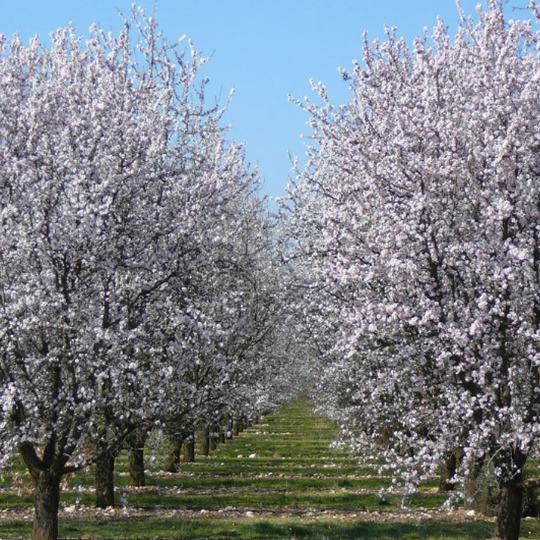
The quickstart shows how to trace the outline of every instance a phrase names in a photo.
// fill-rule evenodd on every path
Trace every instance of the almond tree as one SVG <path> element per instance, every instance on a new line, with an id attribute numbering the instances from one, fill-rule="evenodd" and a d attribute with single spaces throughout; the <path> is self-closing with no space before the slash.
<path id="1" fill-rule="evenodd" d="M 56 32 L 49 49 L 35 37 L 27 47 L 17 38 L 0 40 L 0 386 L 1 390 L 0 441 L 1 463 L 5 465 L 15 450 L 23 457 L 34 480 L 36 497 L 33 539 L 57 539 L 57 517 L 61 476 L 90 464 L 118 446 L 132 430 L 154 420 L 160 409 L 160 382 L 169 376 L 169 366 L 153 362 L 155 329 L 149 336 L 147 322 L 168 282 L 189 278 L 204 255 L 190 237 L 199 202 L 190 200 L 188 186 L 206 178 L 197 172 L 205 156 L 205 137 L 216 137 L 221 110 L 204 105 L 204 84 L 196 76 L 204 61 L 192 47 L 167 43 L 154 22 L 135 10 L 117 37 L 92 27 L 89 41 L 79 39 L 72 28 Z"/>
<path id="2" fill-rule="evenodd" d="M 400 470 L 410 490 L 435 472 L 443 460 L 459 445 L 463 454 L 453 481 L 466 478 L 480 467 L 490 466 L 499 486 L 496 538 L 517 539 L 519 535 L 524 467 L 539 436 L 540 387 L 539 354 L 540 289 L 538 219 L 540 214 L 539 109 L 537 99 L 540 81 L 539 34 L 532 21 L 506 21 L 501 1 L 493 0 L 478 10 L 477 23 L 461 14 L 461 25 L 453 41 L 440 20 L 431 37 L 417 38 L 412 49 L 389 28 L 385 42 L 365 43 L 362 62 L 343 77 L 351 82 L 352 100 L 338 109 L 329 102 L 324 86 L 315 86 L 323 105 L 302 104 L 311 115 L 314 137 L 310 165 L 291 194 L 294 204 L 291 228 L 297 252 L 311 271 L 304 273 L 311 291 L 318 291 L 320 308 L 315 310 L 314 295 L 308 295 L 312 334 L 321 344 L 328 374 L 320 389 L 331 401 L 333 414 L 341 421 L 345 438 L 360 452 L 383 452 L 390 465 Z"/>

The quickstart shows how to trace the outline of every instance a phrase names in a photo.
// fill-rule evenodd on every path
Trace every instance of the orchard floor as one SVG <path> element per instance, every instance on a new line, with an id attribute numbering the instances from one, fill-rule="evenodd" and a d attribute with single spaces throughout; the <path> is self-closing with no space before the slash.
<path id="1" fill-rule="evenodd" d="M 328 448 L 337 432 L 331 424 L 314 414 L 309 401 L 297 400 L 232 440 L 228 441 L 209 457 L 198 456 L 196 463 L 185 465 L 179 474 L 161 473 L 159 463 L 150 464 L 145 488 L 128 487 L 124 455 L 119 459 L 117 478 L 118 508 L 102 511 L 93 509 L 92 470 L 71 478 L 63 491 L 60 521 L 60 537 L 67 539 L 299 539 L 316 540 L 361 539 L 480 539 L 493 537 L 493 520 L 469 514 L 462 509 L 441 510 L 446 497 L 437 493 L 435 481 L 422 487 L 421 492 L 410 500 L 408 510 L 402 510 L 399 498 L 390 496 L 382 500 L 379 491 L 391 482 L 391 477 L 378 474 L 376 464 L 360 467 L 346 453 Z M 0 539 L 29 538 L 32 518 L 32 496 L 23 467 L 16 463 L 0 483 Z M 522 537 L 540 539 L 540 522 L 528 518 L 523 522 Z"/>

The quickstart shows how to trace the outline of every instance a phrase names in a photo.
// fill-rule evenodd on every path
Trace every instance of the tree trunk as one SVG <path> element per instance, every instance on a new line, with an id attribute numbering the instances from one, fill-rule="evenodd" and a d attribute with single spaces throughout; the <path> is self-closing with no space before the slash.
<path id="1" fill-rule="evenodd" d="M 452 451 L 447 457 L 444 463 L 441 468 L 441 471 L 439 479 L 439 486 L 438 490 L 440 493 L 454 490 L 455 484 L 451 480 L 454 476 L 456 471 L 457 465 L 457 459 L 456 452 Z"/>
<path id="2" fill-rule="evenodd" d="M 493 468 L 494 464 L 491 462 L 486 463 L 485 458 L 481 458 L 476 460 L 472 470 L 464 481 L 465 507 L 481 513 L 487 517 L 493 517 L 497 515 L 497 511 L 499 500 L 499 488 Z"/>
<path id="3" fill-rule="evenodd" d="M 171 442 L 171 449 L 165 461 L 163 468 L 165 472 L 170 472 L 175 473 L 180 470 L 181 454 L 184 438 L 183 436 L 175 436 Z"/>
<path id="4" fill-rule="evenodd" d="M 232 439 L 233 437 L 233 419 L 231 418 L 229 418 L 227 422 L 227 425 L 226 430 L 227 428 L 226 437 L 228 439 Z"/>
<path id="5" fill-rule="evenodd" d="M 226 441 L 225 428 L 222 424 L 219 428 L 219 443 L 225 444 Z"/>
<path id="6" fill-rule="evenodd" d="M 58 540 L 58 515 L 60 492 L 60 487 L 61 475 L 52 473 L 50 469 L 38 471 L 34 474 L 35 496 L 35 512 L 33 521 L 32 540 Z"/>
<path id="7" fill-rule="evenodd" d="M 206 427 L 201 433 L 201 454 L 205 456 L 208 456 L 210 451 L 210 428 Z"/>
<path id="8" fill-rule="evenodd" d="M 235 436 L 238 436 L 243 430 L 243 421 L 239 419 L 236 419 L 234 422 L 234 427 L 233 431 Z"/>
<path id="9" fill-rule="evenodd" d="M 146 433 L 143 431 L 136 431 L 129 439 L 128 443 L 129 445 L 129 464 L 130 486 L 141 487 L 146 485 L 145 478 L 144 453 L 144 449 L 146 438 Z"/>
<path id="10" fill-rule="evenodd" d="M 523 497 L 522 513 L 522 517 L 539 517 L 540 513 L 539 499 L 538 494 L 538 487 L 540 486 L 540 482 L 534 481 L 529 480 L 528 482 L 524 482 Z"/>
<path id="11" fill-rule="evenodd" d="M 115 507 L 114 478 L 115 456 L 113 452 L 106 452 L 100 459 L 96 461 L 95 468 L 95 480 L 96 502 L 96 507 L 100 508 Z"/>
<path id="12" fill-rule="evenodd" d="M 473 508 L 480 492 L 481 492 L 481 474 L 484 463 L 484 458 L 476 460 L 472 469 L 466 478 L 464 484 L 465 506 L 467 508 Z"/>
<path id="13" fill-rule="evenodd" d="M 500 488 L 500 496 L 496 521 L 496 526 L 495 535 L 498 540 L 518 540 L 520 532 L 523 498 L 523 479 L 522 474 L 517 474 L 511 479 L 503 483 Z"/>
<path id="14" fill-rule="evenodd" d="M 190 433 L 184 442 L 184 452 L 182 460 L 183 463 L 190 463 L 195 462 L 195 438 L 194 433 Z"/>
<path id="15" fill-rule="evenodd" d="M 216 425 L 211 426 L 210 441 L 210 449 L 211 451 L 215 451 L 217 449 L 218 445 L 218 429 Z"/>

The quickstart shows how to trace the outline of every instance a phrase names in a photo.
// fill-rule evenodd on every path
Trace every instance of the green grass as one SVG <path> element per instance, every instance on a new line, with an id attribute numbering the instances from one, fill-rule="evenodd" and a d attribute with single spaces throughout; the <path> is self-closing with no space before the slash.
<path id="1" fill-rule="evenodd" d="M 184 465 L 178 475 L 162 474 L 160 461 L 148 465 L 146 490 L 131 490 L 128 485 L 126 454 L 121 454 L 117 461 L 116 483 L 119 494 L 127 501 L 128 507 L 147 509 L 150 517 L 154 508 L 193 511 L 197 517 L 165 517 L 127 518 L 120 512 L 113 518 L 103 516 L 61 519 L 61 537 L 87 539 L 272 539 L 344 540 L 349 539 L 416 539 L 423 540 L 492 538 L 493 523 L 489 521 L 412 521 L 394 517 L 402 502 L 397 496 L 387 496 L 383 502 L 378 493 L 381 488 L 388 487 L 392 479 L 388 474 L 378 475 L 379 463 L 361 467 L 345 452 L 332 449 L 330 445 L 337 433 L 333 425 L 313 413 L 310 402 L 300 399 L 223 445 L 209 457 L 198 456 L 196 463 Z M 33 505 L 32 495 L 18 495 L 15 486 L 31 485 L 23 463 L 18 458 L 0 481 L 0 508 L 27 508 Z M 93 506 L 93 471 L 89 469 L 69 479 L 69 489 L 62 494 L 61 504 L 65 506 L 78 502 L 85 506 Z M 437 509 L 445 502 L 446 496 L 433 492 L 438 482 L 434 480 L 425 485 L 409 502 L 411 509 L 421 511 Z M 28 537 L 31 525 L 28 521 L 7 522 L 0 513 L 0 539 Z M 540 539 L 540 526 L 535 520 L 523 523 L 522 537 Z M 237 510 L 219 515 L 203 516 L 199 510 L 218 511 L 227 508 Z M 532 474 L 538 474 L 538 464 L 528 465 Z M 256 513 L 254 517 L 245 517 L 247 509 Z M 84 486 L 82 495 L 75 491 L 78 486 Z M 358 512 L 366 512 L 363 516 L 353 516 Z M 257 517 L 257 512 L 265 512 L 264 516 Z"/>
<path id="2" fill-rule="evenodd" d="M 315 490 L 319 491 L 341 489 L 378 489 L 382 486 L 387 487 L 391 482 L 390 478 L 367 477 L 361 478 L 319 477 L 272 476 L 268 477 L 254 476 L 241 477 L 243 476 L 223 475 L 225 476 L 197 476 L 149 477 L 147 482 L 148 486 L 160 487 L 179 488 L 186 490 L 201 489 L 220 489 L 295 490 Z M 72 488 L 81 485 L 89 487 L 93 484 L 93 478 L 87 477 L 82 483 L 75 481 L 71 482 Z M 128 477 L 118 477 L 116 483 L 118 487 L 129 485 Z"/>
<path id="3" fill-rule="evenodd" d="M 400 508 L 400 499 L 396 497 L 387 497 L 388 504 L 383 505 L 379 496 L 375 494 L 296 492 L 256 492 L 236 494 L 209 493 L 204 495 L 172 494 L 163 493 L 157 494 L 140 494 L 128 496 L 128 505 L 144 508 L 173 508 L 177 507 L 194 510 L 216 510 L 227 507 L 234 507 L 259 510 L 272 510 L 292 508 L 297 509 L 323 509 L 353 511 L 378 510 L 382 507 L 386 510 L 396 510 Z M 412 507 L 429 509 L 438 508 L 445 502 L 447 496 L 441 495 L 420 495 L 413 497 L 410 503 Z M 87 504 L 91 501 L 85 496 L 82 504 Z"/>
<path id="4" fill-rule="evenodd" d="M 492 538 L 493 523 L 481 521 L 469 523 L 381 523 L 370 521 L 342 522 L 289 519 L 291 520 L 247 519 L 222 520 L 194 518 L 196 519 L 165 519 L 123 520 L 65 521 L 60 526 L 60 537 L 77 538 L 114 538 L 137 539 L 163 538 L 172 539 L 207 539 L 211 540 L 232 539 L 246 540 L 253 539 L 292 539 L 325 540 L 371 539 L 386 540 L 392 539 L 423 540 L 443 539 L 462 540 Z M 30 533 L 30 527 L 28 523 L 17 522 L 4 526 L 1 530 L 3 535 L 26 536 Z M 523 538 L 539 538 L 540 531 L 536 523 L 525 523 L 523 529 Z"/>

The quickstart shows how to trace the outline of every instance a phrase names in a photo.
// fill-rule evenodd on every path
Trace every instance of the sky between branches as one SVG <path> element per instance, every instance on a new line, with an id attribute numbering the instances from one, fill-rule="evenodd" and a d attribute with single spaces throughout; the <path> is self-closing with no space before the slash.
<path id="1" fill-rule="evenodd" d="M 438 14 L 453 31 L 457 27 L 458 15 L 454 0 L 331 0 L 141 0 L 137 3 L 150 14 L 154 13 L 168 38 L 173 41 L 184 34 L 193 39 L 196 48 L 212 58 L 203 73 L 211 79 L 209 96 L 223 104 L 231 88 L 235 87 L 235 95 L 224 121 L 232 125 L 231 137 L 240 141 L 247 141 L 249 158 L 252 163 L 258 163 L 265 182 L 263 193 L 275 197 L 283 195 L 291 172 L 289 152 L 303 163 L 304 147 L 300 134 L 309 134 L 306 114 L 288 101 L 289 94 L 299 98 L 311 95 L 309 78 L 326 83 L 333 103 L 341 103 L 349 100 L 348 87 L 338 73 L 338 67 L 351 68 L 352 60 L 361 56 L 363 30 L 368 30 L 370 38 L 383 37 L 385 25 L 398 26 L 398 34 L 410 42 L 427 27 L 431 30 Z M 122 26 L 118 11 L 129 12 L 132 0 L 1 0 L 0 5 L 0 32 L 10 36 L 17 32 L 25 42 L 37 33 L 43 37 L 72 21 L 79 34 L 86 35 L 92 22 L 96 22 L 104 29 L 116 32 Z M 474 15 L 476 0 L 462 0 L 463 10 Z M 507 8 L 526 7 L 527 0 L 512 0 Z M 510 14 L 516 18 L 529 16 L 527 11 L 519 10 Z"/>

